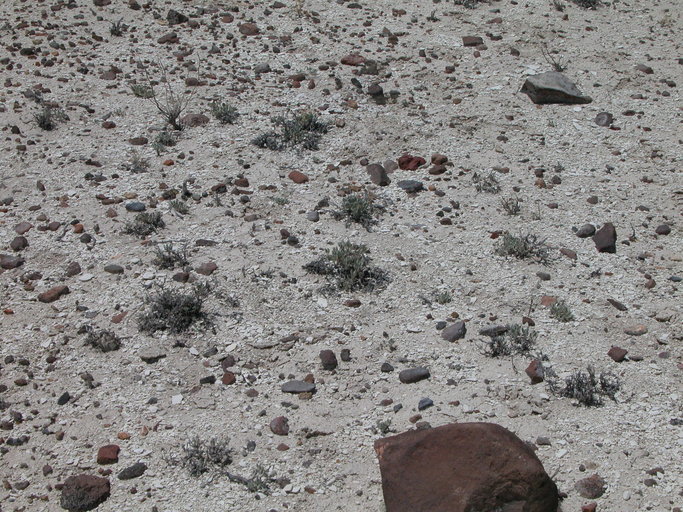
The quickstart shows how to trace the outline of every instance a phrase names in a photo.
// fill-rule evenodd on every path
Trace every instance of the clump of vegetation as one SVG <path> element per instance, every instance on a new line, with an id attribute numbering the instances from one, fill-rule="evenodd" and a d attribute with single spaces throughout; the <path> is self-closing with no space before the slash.
<path id="1" fill-rule="evenodd" d="M 358 245 L 348 241 L 343 241 L 331 250 L 327 250 L 324 256 L 307 264 L 302 268 L 311 273 L 327 276 L 340 291 L 353 291 L 358 290 L 371 291 L 386 282 L 388 278 L 387 273 L 377 267 L 372 267 L 368 248 L 363 244 Z"/>
<path id="2" fill-rule="evenodd" d="M 346 218 L 348 221 L 360 224 L 367 229 L 373 224 L 377 222 L 374 216 L 378 209 L 368 194 L 353 194 L 345 196 L 341 205 L 341 211 L 335 215 L 340 218 Z"/>
<path id="3" fill-rule="evenodd" d="M 140 98 L 147 99 L 151 99 L 154 95 L 154 91 L 152 87 L 148 85 L 140 84 L 131 84 L 131 90 L 134 96 Z"/>
<path id="4" fill-rule="evenodd" d="M 554 303 L 551 307 L 550 312 L 550 316 L 563 323 L 571 321 L 575 318 L 571 310 L 565 301 L 561 300 Z"/>
<path id="5" fill-rule="evenodd" d="M 123 24 L 123 18 L 122 18 L 115 22 L 111 22 L 110 29 L 110 34 L 115 37 L 119 37 L 123 35 L 123 31 L 127 28 L 125 24 Z"/>
<path id="6" fill-rule="evenodd" d="M 100 330 L 96 331 L 91 327 L 87 327 L 87 334 L 84 345 L 91 346 L 99 350 L 104 353 L 117 350 L 121 347 L 121 341 L 115 333 L 107 330 Z"/>
<path id="7" fill-rule="evenodd" d="M 155 139 L 155 142 L 163 146 L 167 147 L 171 147 L 175 146 L 177 142 L 176 137 L 172 134 L 165 130 L 159 133 Z"/>
<path id="8" fill-rule="evenodd" d="M 441 305 L 444 305 L 452 302 L 452 294 L 447 290 L 435 290 L 432 294 L 434 301 Z"/>
<path id="9" fill-rule="evenodd" d="M 478 5 L 487 0 L 454 0 L 454 5 L 459 5 L 465 7 L 469 9 L 475 9 Z"/>
<path id="10" fill-rule="evenodd" d="M 391 418 L 386 420 L 378 420 L 375 427 L 375 431 L 385 436 L 390 433 L 396 431 L 392 427 L 392 422 Z"/>
<path id="11" fill-rule="evenodd" d="M 494 194 L 500 192 L 501 187 L 497 178 L 493 172 L 491 172 L 485 176 L 480 175 L 479 173 L 475 172 L 472 176 L 472 180 L 475 186 L 476 192 L 483 192 L 490 193 Z"/>
<path id="12" fill-rule="evenodd" d="M 545 240 L 541 240 L 535 234 L 528 234 L 520 236 L 516 236 L 506 232 L 500 240 L 498 245 L 495 250 L 495 253 L 501 256 L 512 256 L 519 259 L 531 259 L 544 264 L 548 263 L 550 258 L 549 249 L 545 243 Z"/>
<path id="13" fill-rule="evenodd" d="M 528 326 L 523 326 L 519 324 L 507 325 L 506 331 L 500 335 L 492 336 L 489 341 L 485 341 L 484 354 L 491 358 L 505 357 L 517 354 L 524 355 L 528 355 L 535 346 L 537 338 L 537 332 L 533 330 Z"/>
<path id="14" fill-rule="evenodd" d="M 278 151 L 299 146 L 308 150 L 317 150 L 319 146 L 319 142 L 323 134 L 327 133 L 328 129 L 328 124 L 319 120 L 318 116 L 313 113 L 302 113 L 296 115 L 290 119 L 283 117 L 275 117 L 270 120 L 280 130 L 263 133 L 252 140 L 252 144 L 262 148 Z"/>
<path id="15" fill-rule="evenodd" d="M 163 288 L 157 293 L 146 298 L 147 311 L 138 318 L 138 327 L 140 331 L 152 333 L 165 330 L 173 334 L 177 334 L 186 331 L 193 325 L 197 323 L 209 324 L 208 314 L 204 310 L 204 304 L 210 290 L 207 286 L 199 285 L 194 287 L 191 292 L 184 292 L 177 290 Z"/>
<path id="16" fill-rule="evenodd" d="M 225 124 L 232 124 L 239 118 L 239 114 L 236 108 L 232 106 L 228 103 L 217 101 L 211 104 L 211 111 L 213 115 L 220 123 Z"/>
<path id="17" fill-rule="evenodd" d="M 165 223 L 160 212 L 143 212 L 136 215 L 135 219 L 126 223 L 123 232 L 126 234 L 131 234 L 143 238 L 158 231 L 158 229 L 165 227 Z"/>
<path id="18" fill-rule="evenodd" d="M 603 4 L 601 0 L 571 0 L 572 2 L 580 7 L 585 8 L 595 9 Z"/>
<path id="19" fill-rule="evenodd" d="M 146 172 L 148 169 L 150 164 L 149 159 L 142 157 L 137 151 L 133 151 L 130 163 L 126 164 L 126 169 L 131 172 L 135 174 Z"/>
<path id="20" fill-rule="evenodd" d="M 169 204 L 174 211 L 181 215 L 185 215 L 189 213 L 190 209 L 185 201 L 178 199 L 170 200 Z"/>
<path id="21" fill-rule="evenodd" d="M 506 214 L 512 216 L 518 215 L 521 211 L 520 201 L 518 197 L 512 197 L 508 198 L 503 198 L 501 201 L 501 205 Z"/>
<path id="22" fill-rule="evenodd" d="M 232 451 L 229 447 L 229 440 L 216 437 L 204 440 L 198 436 L 194 436 L 186 441 L 182 448 L 182 454 L 179 463 L 187 469 L 191 476 L 197 477 L 208 471 L 213 469 L 220 470 L 228 466 L 232 461 Z"/>
<path id="23" fill-rule="evenodd" d="M 561 56 L 555 57 L 548 49 L 546 44 L 541 45 L 541 52 L 544 58 L 548 64 L 552 67 L 553 71 L 562 72 L 566 70 L 567 68 L 568 61 L 563 61 Z"/>
<path id="24" fill-rule="evenodd" d="M 44 108 L 33 116 L 35 122 L 40 128 L 46 131 L 52 131 L 57 127 L 58 123 L 66 121 L 68 118 L 64 112 L 60 109 L 52 106 L 44 106 Z"/>
<path id="25" fill-rule="evenodd" d="M 611 372 L 601 372 L 597 377 L 593 367 L 588 366 L 586 371 L 578 370 L 564 380 L 562 385 L 558 384 L 557 378 L 548 380 L 549 387 L 552 392 L 560 396 L 577 400 L 579 404 L 587 407 L 592 406 L 601 406 L 604 402 L 604 396 L 616 402 L 615 396 L 622 386 L 619 378 Z"/>
<path id="26" fill-rule="evenodd" d="M 172 243 L 166 243 L 159 246 L 158 244 L 155 249 L 155 256 L 153 263 L 161 269 L 173 269 L 177 267 L 182 268 L 189 264 L 187 246 L 185 245 L 178 249 L 174 248 Z"/>

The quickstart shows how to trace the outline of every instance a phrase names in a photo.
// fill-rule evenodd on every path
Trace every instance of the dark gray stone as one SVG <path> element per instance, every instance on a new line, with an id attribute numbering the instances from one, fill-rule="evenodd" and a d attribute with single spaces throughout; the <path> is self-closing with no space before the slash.
<path id="1" fill-rule="evenodd" d="M 281 388 L 282 392 L 296 394 L 306 393 L 310 393 L 314 392 L 316 388 L 315 384 L 299 380 L 291 380 L 282 385 Z"/>
<path id="2" fill-rule="evenodd" d="M 407 369 L 400 372 L 399 377 L 400 382 L 405 383 L 415 383 L 430 377 L 430 373 L 428 369 L 423 367 L 417 367 L 415 368 Z"/>
<path id="3" fill-rule="evenodd" d="M 536 75 L 529 76 L 522 87 L 521 92 L 526 93 L 535 104 L 586 104 L 592 101 L 591 97 L 583 96 L 575 84 L 566 78 L 561 72 L 551 71 Z"/>
<path id="4" fill-rule="evenodd" d="M 447 327 L 442 331 L 441 336 L 445 341 L 454 342 L 465 337 L 467 330 L 464 321 L 460 320 Z"/>

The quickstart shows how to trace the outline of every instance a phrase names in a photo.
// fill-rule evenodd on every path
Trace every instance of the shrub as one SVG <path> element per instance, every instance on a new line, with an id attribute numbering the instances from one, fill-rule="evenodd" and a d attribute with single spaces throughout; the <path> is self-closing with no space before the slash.
<path id="1" fill-rule="evenodd" d="M 520 200 L 516 197 L 512 197 L 508 198 L 503 198 L 501 201 L 501 205 L 506 214 L 512 216 L 518 215 L 521 211 Z"/>
<path id="2" fill-rule="evenodd" d="M 512 256 L 519 259 L 532 259 L 540 263 L 545 264 L 549 262 L 549 250 L 544 240 L 540 240 L 535 234 L 528 234 L 521 236 L 516 236 L 506 232 L 500 240 L 498 245 L 495 250 L 495 253 L 501 256 Z"/>
<path id="3" fill-rule="evenodd" d="M 452 294 L 447 290 L 435 290 L 432 294 L 434 301 L 441 305 L 444 305 L 452 302 Z"/>
<path id="4" fill-rule="evenodd" d="M 327 250 L 325 256 L 305 265 L 304 269 L 311 273 L 328 276 L 334 283 L 337 288 L 343 291 L 353 291 L 357 290 L 370 291 L 386 282 L 388 274 L 379 268 L 370 266 L 371 260 L 367 246 L 355 244 L 344 240 L 331 250 Z"/>
<path id="5" fill-rule="evenodd" d="M 153 213 L 143 212 L 136 215 L 134 221 L 125 223 L 123 232 L 126 234 L 131 234 L 143 238 L 155 232 L 159 229 L 165 227 L 165 223 L 163 220 L 160 212 L 151 212 Z"/>
<path id="6" fill-rule="evenodd" d="M 239 114 L 236 108 L 227 103 L 215 102 L 211 104 L 211 111 L 214 116 L 217 120 L 223 124 L 232 124 L 236 121 L 239 116 Z"/>
<path id="7" fill-rule="evenodd" d="M 296 115 L 290 119 L 283 117 L 275 117 L 270 120 L 280 130 L 265 133 L 258 136 L 252 140 L 252 144 L 262 148 L 279 151 L 288 148 L 300 146 L 305 149 L 312 150 L 318 150 L 320 138 L 328 131 L 328 124 L 319 120 L 317 115 L 312 113 L 302 113 Z"/>
<path id="8" fill-rule="evenodd" d="M 485 176 L 479 175 L 481 174 L 475 172 L 472 176 L 472 180 L 475 186 L 476 192 L 496 193 L 500 192 L 501 188 L 498 180 L 494 173 L 492 172 Z"/>
<path id="9" fill-rule="evenodd" d="M 126 169 L 131 172 L 135 174 L 146 172 L 148 169 L 150 164 L 148 159 L 142 157 L 137 151 L 133 151 L 130 163 L 126 165 Z"/>
<path id="10" fill-rule="evenodd" d="M 485 1 L 486 0 L 454 0 L 454 5 L 459 5 L 465 7 L 469 9 L 474 9 L 481 3 Z"/>
<path id="11" fill-rule="evenodd" d="M 189 207 L 185 201 L 178 199 L 170 200 L 169 204 L 174 211 L 181 215 L 185 215 L 189 213 L 190 210 Z"/>
<path id="12" fill-rule="evenodd" d="M 354 194 L 345 196 L 341 205 L 341 211 L 338 216 L 345 218 L 350 222 L 354 222 L 360 224 L 367 229 L 376 222 L 374 215 L 377 209 L 373 202 L 367 193 L 365 194 Z"/>
<path id="13" fill-rule="evenodd" d="M 528 355 L 535 346 L 537 338 L 537 332 L 533 330 L 528 326 L 523 326 L 519 324 L 507 325 L 506 331 L 502 335 L 492 336 L 490 340 L 485 342 L 484 354 L 490 357 L 496 358 L 509 356 L 515 354 Z"/>
<path id="14" fill-rule="evenodd" d="M 180 291 L 162 288 L 157 294 L 147 297 L 148 310 L 138 318 L 138 327 L 140 331 L 152 333 L 162 330 L 166 330 L 172 334 L 176 334 L 186 331 L 194 324 L 199 322 L 209 323 L 207 315 L 203 308 L 205 300 L 209 292 L 208 288 L 196 285 L 190 293 L 184 293 Z"/>
<path id="15" fill-rule="evenodd" d="M 61 123 L 69 118 L 65 114 L 61 109 L 50 106 L 45 106 L 42 110 L 33 116 L 36 123 L 40 128 L 46 131 L 50 131 L 55 129 L 60 121 Z"/>
<path id="16" fill-rule="evenodd" d="M 196 435 L 186 441 L 182 448 L 183 452 L 181 458 L 180 463 L 187 469 L 191 476 L 196 477 L 212 469 L 222 469 L 227 466 L 232 462 L 232 452 L 229 447 L 229 440 L 213 437 L 205 441 Z"/>
<path id="17" fill-rule="evenodd" d="M 173 244 L 169 243 L 165 243 L 160 246 L 158 244 L 155 249 L 155 256 L 153 263 L 161 269 L 172 269 L 176 267 L 184 268 L 189 263 L 186 244 L 179 249 L 174 249 Z"/>
<path id="18" fill-rule="evenodd" d="M 152 87 L 148 85 L 140 84 L 131 84 L 131 90 L 134 95 L 139 98 L 147 99 L 151 99 L 154 95 L 154 91 Z"/>
<path id="19" fill-rule="evenodd" d="M 164 130 L 159 133 L 155 139 L 155 143 L 159 144 L 165 147 L 172 147 L 176 145 L 177 141 L 174 135 Z"/>
<path id="20" fill-rule="evenodd" d="M 85 346 L 91 346 L 99 350 L 104 353 L 117 350 L 121 347 L 121 342 L 114 332 L 106 330 L 94 331 L 91 326 L 86 329 L 88 333 L 85 340 Z"/>
<path id="21" fill-rule="evenodd" d="M 123 19 L 119 19 L 119 20 L 115 22 L 111 22 L 110 29 L 110 34 L 115 37 L 119 37 L 123 35 L 123 32 L 127 25 L 123 24 Z"/>
<path id="22" fill-rule="evenodd" d="M 548 380 L 551 391 L 561 396 L 577 400 L 580 405 L 587 406 L 601 406 L 604 402 L 604 397 L 607 397 L 616 402 L 615 396 L 621 387 L 621 383 L 618 377 L 610 372 L 601 372 L 597 377 L 594 369 L 589 365 L 586 371 L 578 370 L 565 379 L 563 386 L 561 388 L 555 379 Z"/>
<path id="23" fill-rule="evenodd" d="M 602 5 L 602 1 L 600 0 L 571 0 L 572 2 L 580 7 L 590 9 L 594 9 Z"/>
<path id="24" fill-rule="evenodd" d="M 568 322 L 574 320 L 574 316 L 571 310 L 567 304 L 563 301 L 558 301 L 554 304 L 553 304 L 550 310 L 550 316 L 563 323 Z"/>

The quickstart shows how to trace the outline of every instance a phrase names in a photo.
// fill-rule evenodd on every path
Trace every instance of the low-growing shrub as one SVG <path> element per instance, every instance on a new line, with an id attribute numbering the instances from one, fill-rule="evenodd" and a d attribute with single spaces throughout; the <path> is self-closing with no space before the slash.
<path id="1" fill-rule="evenodd" d="M 496 248 L 495 253 L 501 256 L 512 256 L 519 259 L 531 259 L 544 264 L 548 263 L 550 258 L 549 253 L 549 249 L 543 240 L 539 239 L 535 234 L 529 234 L 516 236 L 506 232 L 500 239 Z"/>
<path id="2" fill-rule="evenodd" d="M 520 201 L 518 197 L 512 197 L 506 198 L 501 199 L 501 205 L 506 214 L 512 216 L 518 215 L 521 211 Z"/>
<path id="3" fill-rule="evenodd" d="M 174 211 L 181 215 L 185 215 L 189 213 L 190 209 L 187 203 L 181 199 L 169 200 L 169 204 Z"/>
<path id="4" fill-rule="evenodd" d="M 141 156 L 137 151 L 133 151 L 130 162 L 126 165 L 126 169 L 130 172 L 136 174 L 146 172 L 148 169 L 150 164 L 148 159 Z"/>
<path id="5" fill-rule="evenodd" d="M 177 267 L 182 268 L 189 264 L 187 246 L 185 245 L 177 249 L 175 249 L 172 243 L 166 243 L 161 245 L 157 245 L 155 249 L 155 257 L 152 263 L 162 269 L 173 269 Z"/>
<path id="6" fill-rule="evenodd" d="M 66 115 L 61 109 L 50 106 L 45 106 L 42 110 L 33 116 L 35 122 L 40 128 L 46 131 L 50 131 L 55 129 L 60 121 L 61 123 L 69 118 Z"/>
<path id="7" fill-rule="evenodd" d="M 91 346 L 105 353 L 108 352 L 118 350 L 121 345 L 121 341 L 115 333 L 107 330 L 95 330 L 90 327 L 87 330 L 87 334 L 84 345 Z"/>
<path id="8" fill-rule="evenodd" d="M 483 192 L 490 193 L 494 194 L 500 192 L 501 188 L 498 179 L 495 174 L 491 172 L 485 176 L 480 175 L 479 173 L 475 172 L 472 176 L 472 180 L 475 186 L 476 192 Z"/>
<path id="9" fill-rule="evenodd" d="M 604 402 L 604 396 L 616 402 L 615 394 L 621 389 L 621 383 L 619 378 L 611 372 L 601 372 L 597 377 L 593 367 L 588 366 L 586 371 L 578 370 L 568 377 L 566 377 L 563 384 L 559 384 L 556 378 L 548 381 L 549 388 L 554 393 L 560 396 L 577 400 L 580 405 L 587 406 L 601 406 Z"/>
<path id="10" fill-rule="evenodd" d="M 191 476 L 197 477 L 210 470 L 221 470 L 229 465 L 232 461 L 232 451 L 229 447 L 229 440 L 216 437 L 204 440 L 198 436 L 194 436 L 187 440 L 182 447 L 182 454 L 179 463 L 187 469 Z"/>
<path id="11" fill-rule="evenodd" d="M 279 117 L 272 118 L 271 121 L 280 131 L 275 131 L 267 132 L 258 136 L 252 140 L 252 144 L 262 148 L 278 151 L 299 146 L 304 149 L 313 150 L 317 150 L 319 146 L 319 142 L 323 134 L 327 133 L 328 129 L 328 124 L 319 120 L 318 115 L 311 113 L 297 114 L 291 118 Z"/>
<path id="12" fill-rule="evenodd" d="M 595 9 L 600 6 L 604 3 L 600 0 L 571 0 L 572 2 L 580 7 L 586 8 L 589 9 Z"/>
<path id="13" fill-rule="evenodd" d="M 136 215 L 135 219 L 126 223 L 123 232 L 126 234 L 131 234 L 143 238 L 158 231 L 158 229 L 165 227 L 165 223 L 160 212 L 143 212 Z"/>
<path id="14" fill-rule="evenodd" d="M 524 355 L 528 355 L 535 346 L 537 338 L 537 332 L 533 330 L 528 326 L 523 326 L 519 324 L 507 325 L 505 332 L 499 335 L 493 336 L 487 341 L 485 341 L 484 352 L 486 356 L 494 358 L 505 357 L 517 354 Z"/>
<path id="15" fill-rule="evenodd" d="M 151 333 L 158 331 L 167 331 L 173 334 L 177 334 L 186 331 L 193 325 L 197 323 L 210 324 L 208 316 L 204 309 L 204 304 L 209 292 L 208 287 L 197 285 L 189 292 L 170 289 L 161 289 L 157 293 L 146 298 L 147 310 L 138 318 L 138 327 L 140 331 Z"/>
<path id="16" fill-rule="evenodd" d="M 154 95 L 154 91 L 152 87 L 148 85 L 142 84 L 132 84 L 131 87 L 131 91 L 135 97 L 146 99 L 151 99 Z"/>
<path id="17" fill-rule="evenodd" d="M 211 104 L 211 111 L 213 115 L 220 123 L 225 124 L 232 124 L 239 118 L 239 114 L 236 108 L 227 103 L 217 101 Z"/>
<path id="18" fill-rule="evenodd" d="M 342 201 L 341 211 L 336 215 L 341 218 L 346 218 L 348 222 L 352 222 L 360 224 L 367 229 L 376 222 L 375 215 L 377 208 L 367 193 L 365 194 L 353 194 L 345 196 Z"/>
<path id="19" fill-rule="evenodd" d="M 550 312 L 550 316 L 563 323 L 568 322 L 574 320 L 574 316 L 570 308 L 563 300 L 558 301 L 551 306 Z"/>
<path id="20" fill-rule="evenodd" d="M 304 269 L 308 272 L 327 276 L 340 291 L 353 291 L 358 290 L 371 291 L 385 283 L 388 277 L 386 272 L 379 268 L 370 266 L 371 260 L 367 246 L 355 244 L 344 240 L 331 250 L 327 250 L 324 256 L 305 265 Z"/>

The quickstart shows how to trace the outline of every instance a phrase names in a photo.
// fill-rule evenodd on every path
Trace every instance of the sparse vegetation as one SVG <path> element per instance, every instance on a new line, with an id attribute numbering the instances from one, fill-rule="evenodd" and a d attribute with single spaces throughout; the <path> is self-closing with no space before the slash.
<path id="1" fill-rule="evenodd" d="M 228 466 L 232 461 L 232 452 L 229 446 L 229 440 L 217 437 L 213 437 L 207 440 L 203 440 L 198 436 L 194 436 L 186 441 L 182 448 L 182 453 L 179 463 L 186 468 L 191 476 L 196 477 L 200 476 L 210 470 L 221 470 Z"/>
<path id="2" fill-rule="evenodd" d="M 169 204 L 174 211 L 181 215 L 185 215 L 189 213 L 190 209 L 186 202 L 180 199 L 170 200 Z"/>
<path id="3" fill-rule="evenodd" d="M 507 325 L 507 330 L 502 334 L 496 336 L 492 336 L 489 340 L 485 341 L 484 352 L 486 356 L 494 358 L 505 357 L 516 354 L 524 355 L 528 355 L 535 346 L 537 338 L 537 332 L 533 330 L 528 326 L 523 326 L 519 324 Z"/>
<path id="4" fill-rule="evenodd" d="M 154 95 L 154 91 L 152 87 L 147 85 L 141 84 L 131 84 L 131 90 L 134 95 L 139 98 L 147 99 L 151 99 Z"/>
<path id="5" fill-rule="evenodd" d="M 435 290 L 432 295 L 435 302 L 441 305 L 444 305 L 452 302 L 452 294 L 447 290 Z"/>
<path id="6" fill-rule="evenodd" d="M 117 350 L 121 347 L 121 341 L 115 333 L 107 330 L 95 330 L 91 327 L 87 327 L 87 335 L 85 341 L 85 346 L 91 346 L 99 350 L 104 353 Z"/>
<path id="7" fill-rule="evenodd" d="M 187 249 L 187 245 L 183 245 L 178 249 L 174 248 L 172 243 L 163 243 L 165 244 L 155 246 L 155 257 L 152 263 L 161 269 L 173 269 L 177 267 L 182 268 L 189 264 Z"/>
<path id="8" fill-rule="evenodd" d="M 472 176 L 472 180 L 475 186 L 476 192 L 483 192 L 490 193 L 494 194 L 500 192 L 501 187 L 497 178 L 493 172 L 491 172 L 485 176 L 480 175 L 479 173 L 475 172 Z"/>
<path id="9" fill-rule="evenodd" d="M 151 91 L 151 95 L 146 98 L 150 99 L 167 124 L 169 124 L 175 131 L 180 131 L 184 128 L 180 120 L 181 115 L 185 112 L 192 100 L 194 95 L 194 89 L 178 92 L 171 86 L 166 69 L 160 63 L 159 66 L 162 75 L 160 81 L 163 85 L 161 95 L 154 89 L 153 82 L 146 67 L 144 68 L 147 76 L 147 86 Z"/>
<path id="10" fill-rule="evenodd" d="M 51 131 L 55 129 L 59 123 L 68 119 L 65 113 L 61 109 L 51 106 L 44 106 L 42 110 L 33 116 L 35 122 L 40 128 L 46 131 Z"/>
<path id="11" fill-rule="evenodd" d="M 611 372 L 602 372 L 596 376 L 595 371 L 592 366 L 588 366 L 586 371 L 578 370 L 564 380 L 564 384 L 559 384 L 557 378 L 553 378 L 548 380 L 549 387 L 552 392 L 560 396 L 577 400 L 579 404 L 587 407 L 594 406 L 601 406 L 604 402 L 604 396 L 616 402 L 615 394 L 621 389 L 621 383 L 619 378 Z"/>
<path id="12" fill-rule="evenodd" d="M 174 147 L 177 142 L 176 137 L 172 134 L 165 130 L 159 133 L 155 139 L 155 142 L 163 146 L 168 147 Z"/>
<path id="13" fill-rule="evenodd" d="M 454 5 L 457 5 L 465 7 L 469 9 L 474 9 L 481 3 L 485 2 L 487 0 L 454 0 Z"/>
<path id="14" fill-rule="evenodd" d="M 541 44 L 541 52 L 544 58 L 548 64 L 552 67 L 553 71 L 562 72 L 566 70 L 567 68 L 568 61 L 563 61 L 562 56 L 555 57 L 554 53 L 558 52 L 552 52 L 548 49 L 547 44 Z"/>
<path id="15" fill-rule="evenodd" d="M 232 124 L 239 118 L 239 114 L 236 108 L 227 103 L 218 101 L 211 104 L 211 111 L 213 115 L 220 123 L 225 124 Z"/>
<path id="16" fill-rule="evenodd" d="M 126 165 L 126 169 L 130 172 L 136 174 L 146 172 L 148 169 L 150 164 L 148 159 L 141 156 L 137 151 L 133 151 L 130 162 Z"/>
<path id="17" fill-rule="evenodd" d="M 580 7 L 590 9 L 594 9 L 602 5 L 602 1 L 600 0 L 571 0 L 572 2 Z"/>
<path id="18" fill-rule="evenodd" d="M 551 307 L 550 312 L 550 316 L 563 323 L 568 322 L 574 320 L 574 316 L 571 310 L 567 304 L 562 300 L 555 302 Z"/>
<path id="19" fill-rule="evenodd" d="M 252 144 L 262 148 L 279 151 L 289 148 L 299 147 L 310 150 L 317 150 L 319 146 L 319 142 L 323 134 L 327 133 L 328 129 L 328 124 L 320 121 L 317 115 L 313 113 L 296 114 L 292 119 L 281 117 L 275 117 L 270 120 L 280 130 L 263 133 L 252 140 Z"/>
<path id="20" fill-rule="evenodd" d="M 506 198 L 501 199 L 501 205 L 506 214 L 512 216 L 518 215 L 521 211 L 520 201 L 518 197 L 512 197 Z"/>
<path id="21" fill-rule="evenodd" d="M 360 224 L 367 229 L 376 222 L 374 216 L 377 209 L 369 195 L 367 194 L 354 194 L 348 195 L 343 198 L 340 211 L 337 216 L 341 218 L 346 218 L 348 221 Z"/>
<path id="22" fill-rule="evenodd" d="M 111 22 L 110 29 L 110 35 L 114 36 L 115 37 L 119 37 L 123 35 L 123 31 L 125 30 L 126 26 L 127 25 L 123 24 L 123 20 L 122 18 L 115 22 Z"/>
<path id="23" fill-rule="evenodd" d="M 504 233 L 495 250 L 495 253 L 501 256 L 512 256 L 519 259 L 531 259 L 543 264 L 548 263 L 550 258 L 549 249 L 545 243 L 545 240 L 541 240 L 535 234 L 528 234 L 520 236 L 516 236 L 506 232 Z"/>
<path id="24" fill-rule="evenodd" d="M 186 331 L 195 323 L 208 323 L 208 316 L 204 309 L 204 304 L 209 292 L 208 287 L 199 285 L 194 287 L 191 292 L 185 292 L 169 289 L 162 289 L 146 298 L 147 311 L 138 318 L 138 327 L 140 331 L 151 333 L 158 331 L 167 331 L 172 334 L 176 334 Z"/>
<path id="25" fill-rule="evenodd" d="M 311 273 L 328 276 L 338 289 L 344 291 L 353 291 L 358 290 L 371 291 L 386 282 L 388 277 L 386 272 L 376 267 L 370 266 L 371 260 L 367 246 L 355 244 L 344 240 L 331 250 L 327 250 L 325 256 L 305 265 L 304 269 Z"/>
<path id="26" fill-rule="evenodd" d="M 136 215 L 135 219 L 126 223 L 123 230 L 124 234 L 131 234 L 143 238 L 158 231 L 158 229 L 165 227 L 165 223 L 160 212 L 143 212 Z"/>

